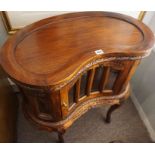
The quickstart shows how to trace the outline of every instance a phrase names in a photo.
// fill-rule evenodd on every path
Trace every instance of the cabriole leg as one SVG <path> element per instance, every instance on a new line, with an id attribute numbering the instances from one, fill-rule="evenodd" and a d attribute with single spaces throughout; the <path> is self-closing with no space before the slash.
<path id="1" fill-rule="evenodd" d="M 106 123 L 110 123 L 111 121 L 111 115 L 113 111 L 120 107 L 120 105 L 112 105 L 109 109 L 107 113 L 105 121 Z"/>
<path id="2" fill-rule="evenodd" d="M 64 137 L 63 136 L 65 132 L 65 130 L 60 130 L 62 131 L 58 131 L 58 142 L 60 143 L 64 143 Z"/>

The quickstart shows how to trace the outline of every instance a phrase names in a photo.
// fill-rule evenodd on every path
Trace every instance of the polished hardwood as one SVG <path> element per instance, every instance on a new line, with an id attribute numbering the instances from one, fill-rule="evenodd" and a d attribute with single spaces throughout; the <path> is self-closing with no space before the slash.
<path id="1" fill-rule="evenodd" d="M 24 100 L 23 107 L 25 115 L 28 119 L 35 123 L 39 128 L 48 130 L 49 131 L 57 131 L 60 142 L 64 142 L 63 135 L 68 127 L 71 126 L 74 121 L 91 108 L 102 105 L 109 104 L 112 106 L 107 113 L 106 121 L 110 122 L 111 115 L 112 111 L 119 107 L 121 101 L 129 96 L 129 82 L 141 59 L 149 55 L 154 44 L 154 36 L 150 29 L 143 23 L 129 16 L 108 12 L 76 12 L 52 17 L 39 21 L 28 26 L 19 31 L 7 40 L 0 53 L 0 61 L 3 68 L 8 75 L 18 86 L 23 95 Z"/>

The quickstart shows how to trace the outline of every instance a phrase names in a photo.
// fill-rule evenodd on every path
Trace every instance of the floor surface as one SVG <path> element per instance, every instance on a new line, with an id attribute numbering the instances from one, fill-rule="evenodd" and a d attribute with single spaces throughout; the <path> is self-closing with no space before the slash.
<path id="1" fill-rule="evenodd" d="M 104 121 L 104 117 L 105 117 L 108 106 L 92 109 L 85 114 L 72 125 L 67 131 L 64 136 L 66 144 L 67 143 L 107 143 L 111 142 L 134 143 L 144 143 L 151 142 L 148 133 L 139 116 L 130 98 L 124 102 L 120 108 L 113 112 L 112 116 L 112 120 L 110 124 L 106 124 Z M 53 132 L 51 133 L 44 131 L 39 130 L 29 122 L 27 121 L 23 115 L 21 108 L 19 108 L 18 131 L 18 142 L 21 143 L 27 143 L 25 142 L 34 143 L 42 143 L 57 142 L 57 134 Z"/>

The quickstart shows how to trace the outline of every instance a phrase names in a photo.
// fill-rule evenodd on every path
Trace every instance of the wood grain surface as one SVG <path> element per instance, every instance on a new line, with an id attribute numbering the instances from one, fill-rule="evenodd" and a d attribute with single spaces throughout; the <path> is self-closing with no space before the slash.
<path id="1" fill-rule="evenodd" d="M 124 15 L 114 13 L 98 12 L 82 12 L 80 13 L 71 13 L 52 17 L 35 23 L 31 25 L 26 27 L 18 32 L 6 42 L 0 53 L 1 63 L 3 67 L 11 77 L 21 82 L 33 85 L 40 86 L 46 86 L 53 85 L 66 81 L 77 72 L 83 65 L 83 64 L 96 57 L 95 50 L 101 49 L 105 52 L 101 57 L 122 56 L 141 56 L 145 55 L 147 51 L 151 48 L 154 42 L 154 38 L 152 33 L 147 26 L 146 26 L 141 22 L 131 17 Z"/>

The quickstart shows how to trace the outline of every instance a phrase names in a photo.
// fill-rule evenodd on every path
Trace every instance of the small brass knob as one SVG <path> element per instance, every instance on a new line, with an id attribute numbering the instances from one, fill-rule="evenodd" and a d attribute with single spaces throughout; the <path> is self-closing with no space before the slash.
<path id="1" fill-rule="evenodd" d="M 63 102 L 63 106 L 66 107 L 68 106 L 66 102 Z"/>

